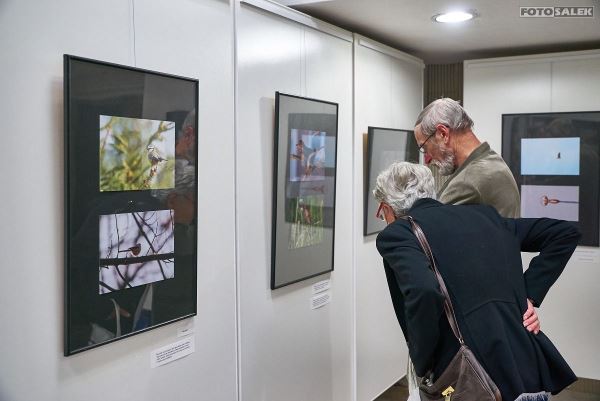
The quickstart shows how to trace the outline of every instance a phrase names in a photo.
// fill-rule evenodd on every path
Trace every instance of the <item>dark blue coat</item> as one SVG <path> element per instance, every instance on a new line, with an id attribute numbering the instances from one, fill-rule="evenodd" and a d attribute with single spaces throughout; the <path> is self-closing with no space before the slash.
<path id="1" fill-rule="evenodd" d="M 470 347 L 498 387 L 505 401 L 512 401 L 521 394 L 543 391 L 558 392 L 576 380 L 576 376 L 551 342 L 541 331 L 535 336 L 523 327 L 523 315 L 527 308 L 526 298 L 531 299 L 535 306 L 539 306 L 553 284 L 557 280 L 574 250 L 580 237 L 578 230 L 570 223 L 551 219 L 509 219 L 501 217 L 492 207 L 483 205 L 444 205 L 432 199 L 419 199 L 408 212 L 425 232 L 439 269 L 448 288 L 465 342 Z M 386 227 L 377 237 L 377 247 L 384 260 L 384 265 L 394 308 L 408 345 L 417 375 L 422 376 L 432 369 L 435 378 L 440 375 L 458 349 L 458 342 L 451 331 L 442 307 L 443 296 L 427 259 L 411 230 L 409 222 L 400 219 Z M 521 252 L 540 252 L 523 274 Z"/>

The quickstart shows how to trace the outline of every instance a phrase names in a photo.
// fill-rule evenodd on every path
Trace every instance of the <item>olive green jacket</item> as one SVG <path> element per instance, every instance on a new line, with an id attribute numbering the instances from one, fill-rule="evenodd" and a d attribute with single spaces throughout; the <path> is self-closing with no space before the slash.
<path id="1" fill-rule="evenodd" d="M 444 184 L 438 192 L 438 201 L 447 204 L 485 204 L 493 206 L 501 216 L 509 218 L 520 218 L 520 196 L 516 182 L 510 170 L 502 158 L 490 148 L 488 143 L 484 142 L 473 151 L 464 162 Z"/>

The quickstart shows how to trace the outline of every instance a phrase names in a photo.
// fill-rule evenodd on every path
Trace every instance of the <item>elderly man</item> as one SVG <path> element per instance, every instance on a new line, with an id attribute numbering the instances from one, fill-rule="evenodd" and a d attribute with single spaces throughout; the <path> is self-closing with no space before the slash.
<path id="1" fill-rule="evenodd" d="M 414 133 L 420 151 L 425 153 L 425 162 L 438 166 L 441 175 L 454 175 L 443 185 L 438 194 L 438 199 L 445 204 L 485 204 L 493 206 L 503 217 L 520 217 L 520 198 L 516 182 L 510 170 L 501 157 L 492 150 L 486 142 L 481 143 L 472 131 L 473 122 L 458 102 L 447 97 L 432 102 L 420 113 L 415 124 Z"/>
<path id="2" fill-rule="evenodd" d="M 378 213 L 389 225 L 378 235 L 376 245 L 382 257 L 393 304 L 418 376 L 439 377 L 460 347 L 452 332 L 443 310 L 443 298 L 428 260 L 412 231 L 410 223 L 400 217 L 410 215 L 423 229 L 451 298 L 458 323 L 464 339 L 500 390 L 503 401 L 546 400 L 549 393 L 557 393 L 576 380 L 576 376 L 551 342 L 538 328 L 532 330 L 522 321 L 529 300 L 539 307 L 553 283 L 557 280 L 574 250 L 580 237 L 578 230 L 568 222 L 549 219 L 514 219 L 501 217 L 494 208 L 486 205 L 445 205 L 435 200 L 433 177 L 429 169 L 422 165 L 400 162 L 393 164 L 379 175 L 373 194 L 380 203 Z M 521 251 L 540 253 L 530 263 L 526 273 L 522 271 Z"/>

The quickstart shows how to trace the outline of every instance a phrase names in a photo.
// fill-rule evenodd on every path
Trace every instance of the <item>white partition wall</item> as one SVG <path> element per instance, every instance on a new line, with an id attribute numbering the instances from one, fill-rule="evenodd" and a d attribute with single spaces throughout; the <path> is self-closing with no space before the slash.
<path id="1" fill-rule="evenodd" d="M 382 265 L 372 236 L 363 239 L 363 135 L 369 125 L 410 129 L 422 105 L 422 61 L 267 0 L 108 0 L 101 2 L 63 0 L 30 2 L 6 0 L 0 5 L 1 107 L 4 153 L 0 159 L 2 195 L 0 249 L 5 256 L 0 283 L 0 317 L 2 324 L 0 378 L 0 400 L 97 401 L 108 399 L 118 401 L 200 400 L 221 401 L 370 401 L 405 374 L 406 348 L 390 302 Z M 68 357 L 63 357 L 63 273 L 64 269 L 63 208 L 63 57 L 64 53 L 199 79 L 198 316 Z M 331 101 L 339 103 L 334 272 L 270 291 L 271 223 L 275 91 Z M 177 330 L 189 324 L 194 328 L 195 353 L 159 368 L 150 368 L 150 352 L 177 340 Z M 330 278 L 332 302 L 317 310 L 311 310 L 312 284 Z"/>
<path id="2" fill-rule="evenodd" d="M 364 195 L 363 168 L 363 156 L 366 149 L 362 145 L 369 126 L 412 130 L 416 118 L 422 107 L 424 63 L 420 60 L 355 34 L 354 56 L 355 114 L 354 140 L 355 152 L 354 168 L 355 174 L 355 189 L 353 194 L 355 201 L 354 218 L 357 226 L 355 231 L 356 285 L 356 315 L 357 401 L 373 400 L 406 373 L 408 351 L 393 309 L 381 258 L 375 246 L 376 235 L 363 237 L 363 203 Z"/>
<path id="3" fill-rule="evenodd" d="M 2 324 L 0 347 L 0 400 L 20 401 L 141 400 L 191 400 L 232 401 L 236 399 L 235 272 L 234 268 L 233 91 L 233 27 L 232 8 L 227 1 L 207 0 L 110 0 L 99 2 L 68 0 L 44 0 L 35 2 L 7 0 L 0 5 L 0 87 L 2 91 L 0 113 L 3 130 L 3 156 L 0 160 L 2 197 L 0 243 L 3 278 L 0 282 L 0 317 Z M 200 83 L 199 120 L 199 219 L 198 316 L 193 318 L 69 357 L 63 356 L 63 163 L 63 53 L 198 78 Z M 150 351 L 177 340 L 177 329 L 193 321 L 196 352 L 182 360 L 154 369 L 150 369 Z"/>
<path id="4" fill-rule="evenodd" d="M 499 154 L 501 150 L 501 115 L 508 113 L 591 111 L 600 111 L 600 50 L 468 61 L 464 65 L 464 104 L 474 121 L 477 135 L 488 142 Z M 550 292 L 539 311 L 543 331 L 548 335 L 570 364 L 578 376 L 596 379 L 600 379 L 600 365 L 597 360 L 600 353 L 598 305 L 600 305 L 600 264 L 597 260 L 590 262 L 578 257 L 577 250 L 561 277 Z M 579 251 L 591 251 L 598 255 L 598 248 L 578 247 Z M 528 263 L 530 256 L 525 254 L 524 261 Z"/>
<path id="5" fill-rule="evenodd" d="M 236 179 L 237 251 L 240 353 L 239 358 L 241 400 L 332 401 L 353 400 L 352 359 L 353 330 L 352 323 L 352 233 L 353 229 L 352 208 L 352 37 L 350 33 L 334 28 L 271 2 L 255 0 L 241 3 L 236 10 L 237 53 L 236 130 Z M 274 99 L 276 91 L 339 103 L 339 112 L 334 272 L 270 291 L 274 112 Z M 332 303 L 312 311 L 309 302 L 312 295 L 311 285 L 323 279 L 331 279 Z"/>

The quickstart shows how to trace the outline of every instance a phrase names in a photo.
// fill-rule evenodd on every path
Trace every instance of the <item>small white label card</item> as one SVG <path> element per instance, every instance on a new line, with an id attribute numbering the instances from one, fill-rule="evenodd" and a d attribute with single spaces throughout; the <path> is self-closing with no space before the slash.
<path id="1" fill-rule="evenodd" d="M 184 324 L 177 329 L 177 337 L 183 337 L 187 335 L 193 334 L 194 330 L 194 321 L 193 319 L 189 319 L 189 321 Z"/>
<path id="2" fill-rule="evenodd" d="M 316 309 L 324 306 L 329 303 L 330 303 L 331 299 L 331 295 L 330 292 L 326 292 L 313 296 L 311 299 L 311 309 Z"/>
<path id="3" fill-rule="evenodd" d="M 194 336 L 190 336 L 183 339 L 158 349 L 151 352 L 151 368 L 155 368 L 186 356 L 194 352 Z"/>
<path id="4" fill-rule="evenodd" d="M 330 280 L 328 279 L 326 280 L 320 281 L 314 284 L 313 284 L 312 288 L 313 294 L 316 294 L 330 289 Z"/>
<path id="5" fill-rule="evenodd" d="M 600 266 L 600 249 L 588 248 L 577 248 L 573 255 L 573 259 L 581 263 L 591 264 L 595 264 Z"/>

